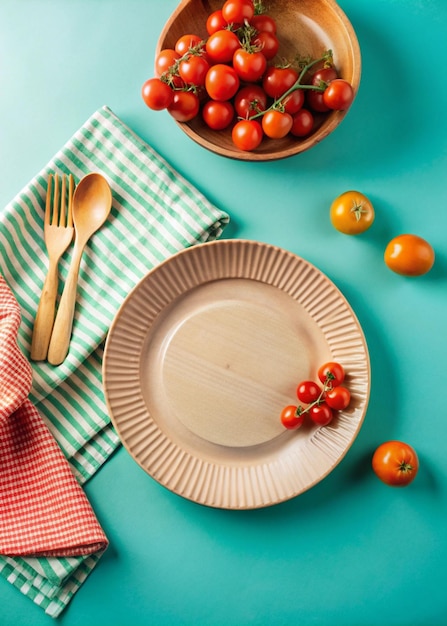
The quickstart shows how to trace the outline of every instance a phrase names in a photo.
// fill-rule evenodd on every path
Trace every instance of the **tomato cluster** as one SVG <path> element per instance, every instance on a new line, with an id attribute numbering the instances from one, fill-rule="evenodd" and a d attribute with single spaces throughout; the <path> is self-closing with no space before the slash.
<path id="1" fill-rule="evenodd" d="M 301 427 L 304 422 L 306 415 L 316 424 L 320 426 L 326 426 L 331 422 L 334 416 L 334 412 L 344 410 L 350 404 L 351 398 L 350 391 L 342 384 L 345 379 L 344 367 L 337 362 L 327 362 L 319 367 L 317 374 L 319 384 L 313 380 L 302 381 L 298 385 L 296 391 L 298 400 L 306 406 L 287 405 L 282 411 L 280 419 L 286 429 L 296 429 Z"/>
<path id="2" fill-rule="evenodd" d="M 275 63 L 280 47 L 275 19 L 262 11 L 261 3 L 254 0 L 226 0 L 220 9 L 210 14 L 206 22 L 207 37 L 203 38 L 196 34 L 185 34 L 178 39 L 173 49 L 166 48 L 160 51 L 155 60 L 155 76 L 147 80 L 142 87 L 142 97 L 148 107 L 154 110 L 166 109 L 178 122 L 187 122 L 200 115 L 209 128 L 219 131 L 232 126 L 232 140 L 236 147 L 245 151 L 254 151 L 265 137 L 276 139 L 290 134 L 296 137 L 307 137 L 314 129 L 315 115 L 348 108 L 354 99 L 354 92 L 350 83 L 339 76 L 332 63 L 332 53 L 328 50 L 320 59 L 298 59 L 295 64 L 287 62 Z"/>

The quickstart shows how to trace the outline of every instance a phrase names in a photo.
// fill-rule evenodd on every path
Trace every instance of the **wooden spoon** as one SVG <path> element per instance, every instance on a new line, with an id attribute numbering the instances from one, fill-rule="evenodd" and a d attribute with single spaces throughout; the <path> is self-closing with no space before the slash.
<path id="1" fill-rule="evenodd" d="M 269 13 L 276 21 L 280 46 L 278 57 L 271 62 L 291 60 L 298 54 L 318 59 L 325 50 L 332 50 L 335 65 L 341 77 L 349 81 L 356 94 L 359 86 L 361 73 L 361 54 L 356 34 L 348 18 L 335 0 L 269 0 L 266 4 Z M 176 122 L 182 131 L 190 138 L 203 147 L 222 156 L 241 160 L 258 161 L 276 160 L 297 154 L 315 146 L 336 128 L 348 112 L 348 110 L 315 115 L 315 128 L 311 135 L 301 139 L 296 138 L 289 134 L 284 138 L 271 141 L 264 140 L 254 152 L 244 152 L 237 149 L 231 139 L 231 126 L 222 131 L 214 131 L 207 127 L 200 114 L 188 123 Z M 160 35 L 155 52 L 156 56 L 163 48 L 174 48 L 176 42 L 179 37 L 186 34 L 196 34 L 206 39 L 208 35 L 206 29 L 206 20 L 210 13 L 222 7 L 222 0 L 182 0 L 167 21 Z"/>
<path id="2" fill-rule="evenodd" d="M 100 173 L 92 173 L 85 176 L 79 183 L 73 196 L 73 221 L 75 229 L 75 240 L 72 259 L 67 278 L 60 302 L 54 325 L 48 352 L 48 362 L 55 366 L 62 363 L 67 355 L 71 336 L 76 298 L 77 286 L 79 270 L 82 254 L 85 246 L 90 237 L 101 227 L 109 215 L 112 203 L 112 197 L 111 190 L 105 178 Z"/>

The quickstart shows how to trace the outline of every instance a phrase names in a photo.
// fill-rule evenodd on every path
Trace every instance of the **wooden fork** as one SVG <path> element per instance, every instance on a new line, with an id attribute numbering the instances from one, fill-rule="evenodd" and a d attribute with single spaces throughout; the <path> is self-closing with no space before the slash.
<path id="1" fill-rule="evenodd" d="M 67 176 L 61 175 L 61 189 L 59 194 L 59 178 L 57 174 L 50 174 L 48 180 L 44 224 L 44 238 L 49 260 L 48 272 L 43 287 L 34 325 L 30 358 L 36 361 L 46 360 L 50 340 L 55 318 L 55 309 L 58 286 L 58 265 L 60 258 L 72 241 L 74 231 L 72 215 L 72 201 L 74 190 L 74 179 L 72 175 Z M 54 179 L 54 196 L 52 192 L 53 177 Z M 67 178 L 68 180 L 68 204 L 67 201 Z"/>

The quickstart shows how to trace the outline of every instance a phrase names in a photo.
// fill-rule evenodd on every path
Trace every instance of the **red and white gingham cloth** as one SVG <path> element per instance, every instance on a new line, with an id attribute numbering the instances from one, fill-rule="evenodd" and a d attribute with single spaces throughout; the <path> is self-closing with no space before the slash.
<path id="1" fill-rule="evenodd" d="M 21 317 L 18 303 L 2 276 L 0 276 L 0 554 L 10 556 L 55 556 L 59 557 L 89 555 L 105 549 L 109 543 L 85 494 L 72 473 L 66 459 L 34 406 L 28 398 L 32 380 L 31 366 L 18 348 L 17 335 Z"/>

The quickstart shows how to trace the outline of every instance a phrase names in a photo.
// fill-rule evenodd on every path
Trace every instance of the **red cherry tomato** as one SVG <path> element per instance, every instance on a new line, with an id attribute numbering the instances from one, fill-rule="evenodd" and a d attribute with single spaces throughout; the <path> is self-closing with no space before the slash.
<path id="1" fill-rule="evenodd" d="M 290 67 L 285 68 L 272 66 L 265 71 L 262 84 L 264 89 L 269 96 L 276 99 L 283 95 L 287 90 L 291 88 L 298 79 L 298 75 L 297 71 Z"/>
<path id="2" fill-rule="evenodd" d="M 193 34 L 187 34 L 180 37 L 177 41 L 174 48 L 177 53 L 181 56 L 185 55 L 191 48 L 194 48 L 204 40 L 197 35 Z"/>
<path id="3" fill-rule="evenodd" d="M 278 110 L 273 109 L 267 111 L 262 117 L 262 128 L 264 132 L 268 137 L 276 139 L 285 137 L 291 130 L 293 122 L 292 116 L 290 114 L 281 112 Z"/>
<path id="4" fill-rule="evenodd" d="M 158 54 L 155 59 L 155 65 L 154 63 L 155 72 L 158 77 L 171 68 L 181 56 L 173 49 L 162 49 Z"/>
<path id="5" fill-rule="evenodd" d="M 329 84 L 333 80 L 338 79 L 338 74 L 334 67 L 329 67 L 327 68 L 323 68 L 318 70 L 313 74 L 312 79 L 312 85 L 319 86 L 323 83 L 324 84 Z"/>
<path id="6" fill-rule="evenodd" d="M 289 405 L 284 408 L 281 413 L 280 417 L 281 421 L 285 428 L 293 430 L 299 428 L 303 424 L 304 420 L 304 415 L 298 415 L 297 413 L 298 409 L 297 406 Z"/>
<path id="7" fill-rule="evenodd" d="M 293 115 L 299 111 L 302 107 L 305 100 L 305 96 L 303 90 L 299 89 L 296 89 L 283 99 L 281 101 L 284 107 L 285 112 Z"/>
<path id="8" fill-rule="evenodd" d="M 241 120 L 235 124 L 232 130 L 232 139 L 235 146 L 244 151 L 251 151 L 256 149 L 260 144 L 263 138 L 263 133 L 261 125 L 257 120 Z"/>
<path id="9" fill-rule="evenodd" d="M 306 404 L 310 404 L 315 401 L 319 398 L 322 391 L 321 387 L 313 381 L 310 380 L 301 382 L 297 387 L 296 393 L 299 400 Z"/>
<path id="10" fill-rule="evenodd" d="M 341 386 L 337 386 L 327 392 L 325 396 L 325 401 L 329 406 L 331 408 L 335 410 L 343 410 L 348 407 L 351 399 L 350 391 L 346 388 Z"/>
<path id="11" fill-rule="evenodd" d="M 329 109 L 336 110 L 347 110 L 354 100 L 354 91 L 351 85 L 348 81 L 341 79 L 336 79 L 331 82 L 323 93 L 323 98 L 324 102 Z"/>
<path id="12" fill-rule="evenodd" d="M 332 421 L 333 417 L 333 413 L 331 408 L 324 402 L 313 406 L 309 410 L 309 415 L 312 421 L 316 424 L 320 426 L 326 426 Z"/>
<path id="13" fill-rule="evenodd" d="M 205 58 L 199 55 L 189 55 L 184 60 L 180 61 L 178 69 L 179 74 L 183 81 L 188 85 L 204 86 L 207 73 L 210 67 Z"/>
<path id="14" fill-rule="evenodd" d="M 175 91 L 173 101 L 168 108 L 169 112 L 176 121 L 181 122 L 187 122 L 194 118 L 198 114 L 200 106 L 198 95 L 190 91 L 179 91 Z"/>
<path id="15" fill-rule="evenodd" d="M 222 14 L 222 10 L 216 10 L 209 15 L 206 24 L 206 29 L 209 35 L 211 35 L 218 31 L 226 28 L 227 24 Z"/>
<path id="16" fill-rule="evenodd" d="M 230 100 L 237 92 L 240 84 L 240 80 L 235 70 L 230 66 L 223 64 L 217 64 L 210 67 L 205 80 L 205 87 L 208 94 L 213 100 Z"/>
<path id="17" fill-rule="evenodd" d="M 386 484 L 392 486 L 405 486 L 411 483 L 415 478 L 419 469 L 419 462 L 417 454 L 413 447 L 403 442 L 393 440 L 383 443 L 375 450 L 372 460 L 372 466 L 373 470 L 380 480 Z"/>
<path id="18" fill-rule="evenodd" d="M 181 88 L 184 84 L 175 69 L 175 65 L 180 58 L 180 55 L 173 49 L 164 49 L 156 56 L 154 67 L 156 76 L 159 77 L 164 76 L 173 87 Z"/>
<path id="19" fill-rule="evenodd" d="M 324 92 L 315 90 L 308 90 L 306 94 L 306 101 L 308 105 L 313 111 L 318 112 L 327 112 L 331 109 L 327 105 L 324 100 Z"/>
<path id="20" fill-rule="evenodd" d="M 276 20 L 272 17 L 266 14 L 260 14 L 254 16 L 250 21 L 251 26 L 253 26 L 257 31 L 264 32 L 269 32 L 276 35 L 277 27 Z"/>
<path id="21" fill-rule="evenodd" d="M 234 68 L 240 79 L 246 82 L 256 82 L 262 78 L 267 66 L 267 60 L 262 52 L 250 52 L 240 47 L 234 54 L 232 63 Z"/>
<path id="22" fill-rule="evenodd" d="M 275 34 L 271 32 L 267 31 L 261 31 L 252 39 L 251 44 L 259 48 L 267 60 L 271 60 L 277 55 L 279 48 L 279 41 Z"/>
<path id="23" fill-rule="evenodd" d="M 220 101 L 210 100 L 203 105 L 202 114 L 204 120 L 208 127 L 214 130 L 222 130 L 228 127 L 233 120 L 234 116 L 234 107 L 229 101 Z"/>
<path id="24" fill-rule="evenodd" d="M 222 15 L 226 22 L 235 26 L 240 26 L 246 22 L 244 21 L 250 21 L 254 15 L 254 7 L 253 0 L 226 0 L 222 7 Z"/>
<path id="25" fill-rule="evenodd" d="M 310 111 L 306 109 L 302 108 L 293 116 L 293 122 L 291 130 L 291 134 L 297 137 L 305 137 L 311 133 L 313 129 L 314 123 L 314 117 Z"/>
<path id="26" fill-rule="evenodd" d="M 167 108 L 172 104 L 174 97 L 174 92 L 169 85 L 158 78 L 154 77 L 154 78 L 149 79 L 143 84 L 142 91 L 142 96 L 146 105 L 153 110 L 162 110 Z"/>
<path id="27" fill-rule="evenodd" d="M 206 45 L 206 54 L 213 63 L 227 63 L 231 62 L 235 51 L 240 48 L 240 42 L 237 36 L 234 32 L 224 29 L 212 33 L 208 39 Z"/>
<path id="28" fill-rule="evenodd" d="M 337 362 L 328 362 L 320 366 L 317 374 L 319 380 L 323 383 L 328 382 L 333 387 L 339 386 L 344 380 L 345 376 L 344 368 Z"/>
<path id="29" fill-rule="evenodd" d="M 260 85 L 256 85 L 248 84 L 240 89 L 237 93 L 234 100 L 234 105 L 237 115 L 243 119 L 247 119 L 266 109 L 267 107 L 267 95 Z"/>

